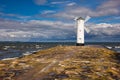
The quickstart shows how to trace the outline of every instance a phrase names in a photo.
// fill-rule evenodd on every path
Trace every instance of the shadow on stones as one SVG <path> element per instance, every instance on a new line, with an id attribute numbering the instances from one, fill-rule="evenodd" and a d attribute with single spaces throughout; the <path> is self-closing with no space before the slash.
<path id="1" fill-rule="evenodd" d="M 120 63 L 120 53 L 116 53 L 115 56 L 116 60 Z"/>
<path id="2" fill-rule="evenodd" d="M 64 74 L 57 74 L 53 72 L 50 72 L 52 73 L 48 73 L 50 74 L 48 75 L 44 78 L 41 80 L 49 80 L 62 79 L 70 77 L 69 76 L 63 73 Z"/>

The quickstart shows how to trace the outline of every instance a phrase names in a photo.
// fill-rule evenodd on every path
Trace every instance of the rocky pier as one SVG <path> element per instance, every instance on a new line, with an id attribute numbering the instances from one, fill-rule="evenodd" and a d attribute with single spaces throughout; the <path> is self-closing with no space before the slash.
<path id="1" fill-rule="evenodd" d="M 56 47 L 50 48 L 45 50 L 39 51 L 33 54 L 24 56 L 23 57 L 9 60 L 1 60 L 0 63 L 0 80 L 120 80 L 120 54 L 102 47 L 96 46 L 58 46 Z"/>

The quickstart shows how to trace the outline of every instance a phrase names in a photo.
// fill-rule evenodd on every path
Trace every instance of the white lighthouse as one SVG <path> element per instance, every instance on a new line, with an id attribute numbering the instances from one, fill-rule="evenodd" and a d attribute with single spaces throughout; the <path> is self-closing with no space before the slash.
<path id="1" fill-rule="evenodd" d="M 83 46 L 84 44 L 84 25 L 85 19 L 81 18 L 83 17 L 77 17 L 79 18 L 75 19 L 76 20 L 77 32 L 77 41 L 76 45 L 79 46 Z"/>

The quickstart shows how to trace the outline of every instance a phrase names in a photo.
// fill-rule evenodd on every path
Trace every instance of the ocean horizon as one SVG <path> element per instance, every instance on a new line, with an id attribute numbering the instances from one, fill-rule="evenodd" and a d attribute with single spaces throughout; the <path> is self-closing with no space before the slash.
<path id="1" fill-rule="evenodd" d="M 12 41 L 1 41 L 0 44 L 0 60 L 6 59 L 13 58 L 21 57 L 25 55 L 29 55 L 35 52 L 46 49 L 57 46 L 61 45 L 64 46 L 75 46 L 76 44 L 76 42 L 63 42 L 65 41 L 61 42 L 21 42 L 17 41 L 13 42 L 14 41 L 10 42 Z M 120 53 L 120 42 L 85 42 L 85 45 L 98 45 L 103 46 L 107 48 L 115 51 L 119 53 Z"/>

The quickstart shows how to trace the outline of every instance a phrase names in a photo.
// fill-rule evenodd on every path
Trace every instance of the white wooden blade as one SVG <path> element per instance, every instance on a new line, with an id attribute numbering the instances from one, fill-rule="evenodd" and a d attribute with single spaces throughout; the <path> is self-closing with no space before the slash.
<path id="1" fill-rule="evenodd" d="M 86 27 L 84 27 L 85 31 L 88 33 L 91 31 Z"/>
<path id="2" fill-rule="evenodd" d="M 74 20 L 76 21 L 78 18 L 79 17 L 75 17 Z"/>
<path id="3" fill-rule="evenodd" d="M 85 22 L 86 22 L 92 17 L 88 16 L 85 18 Z"/>

